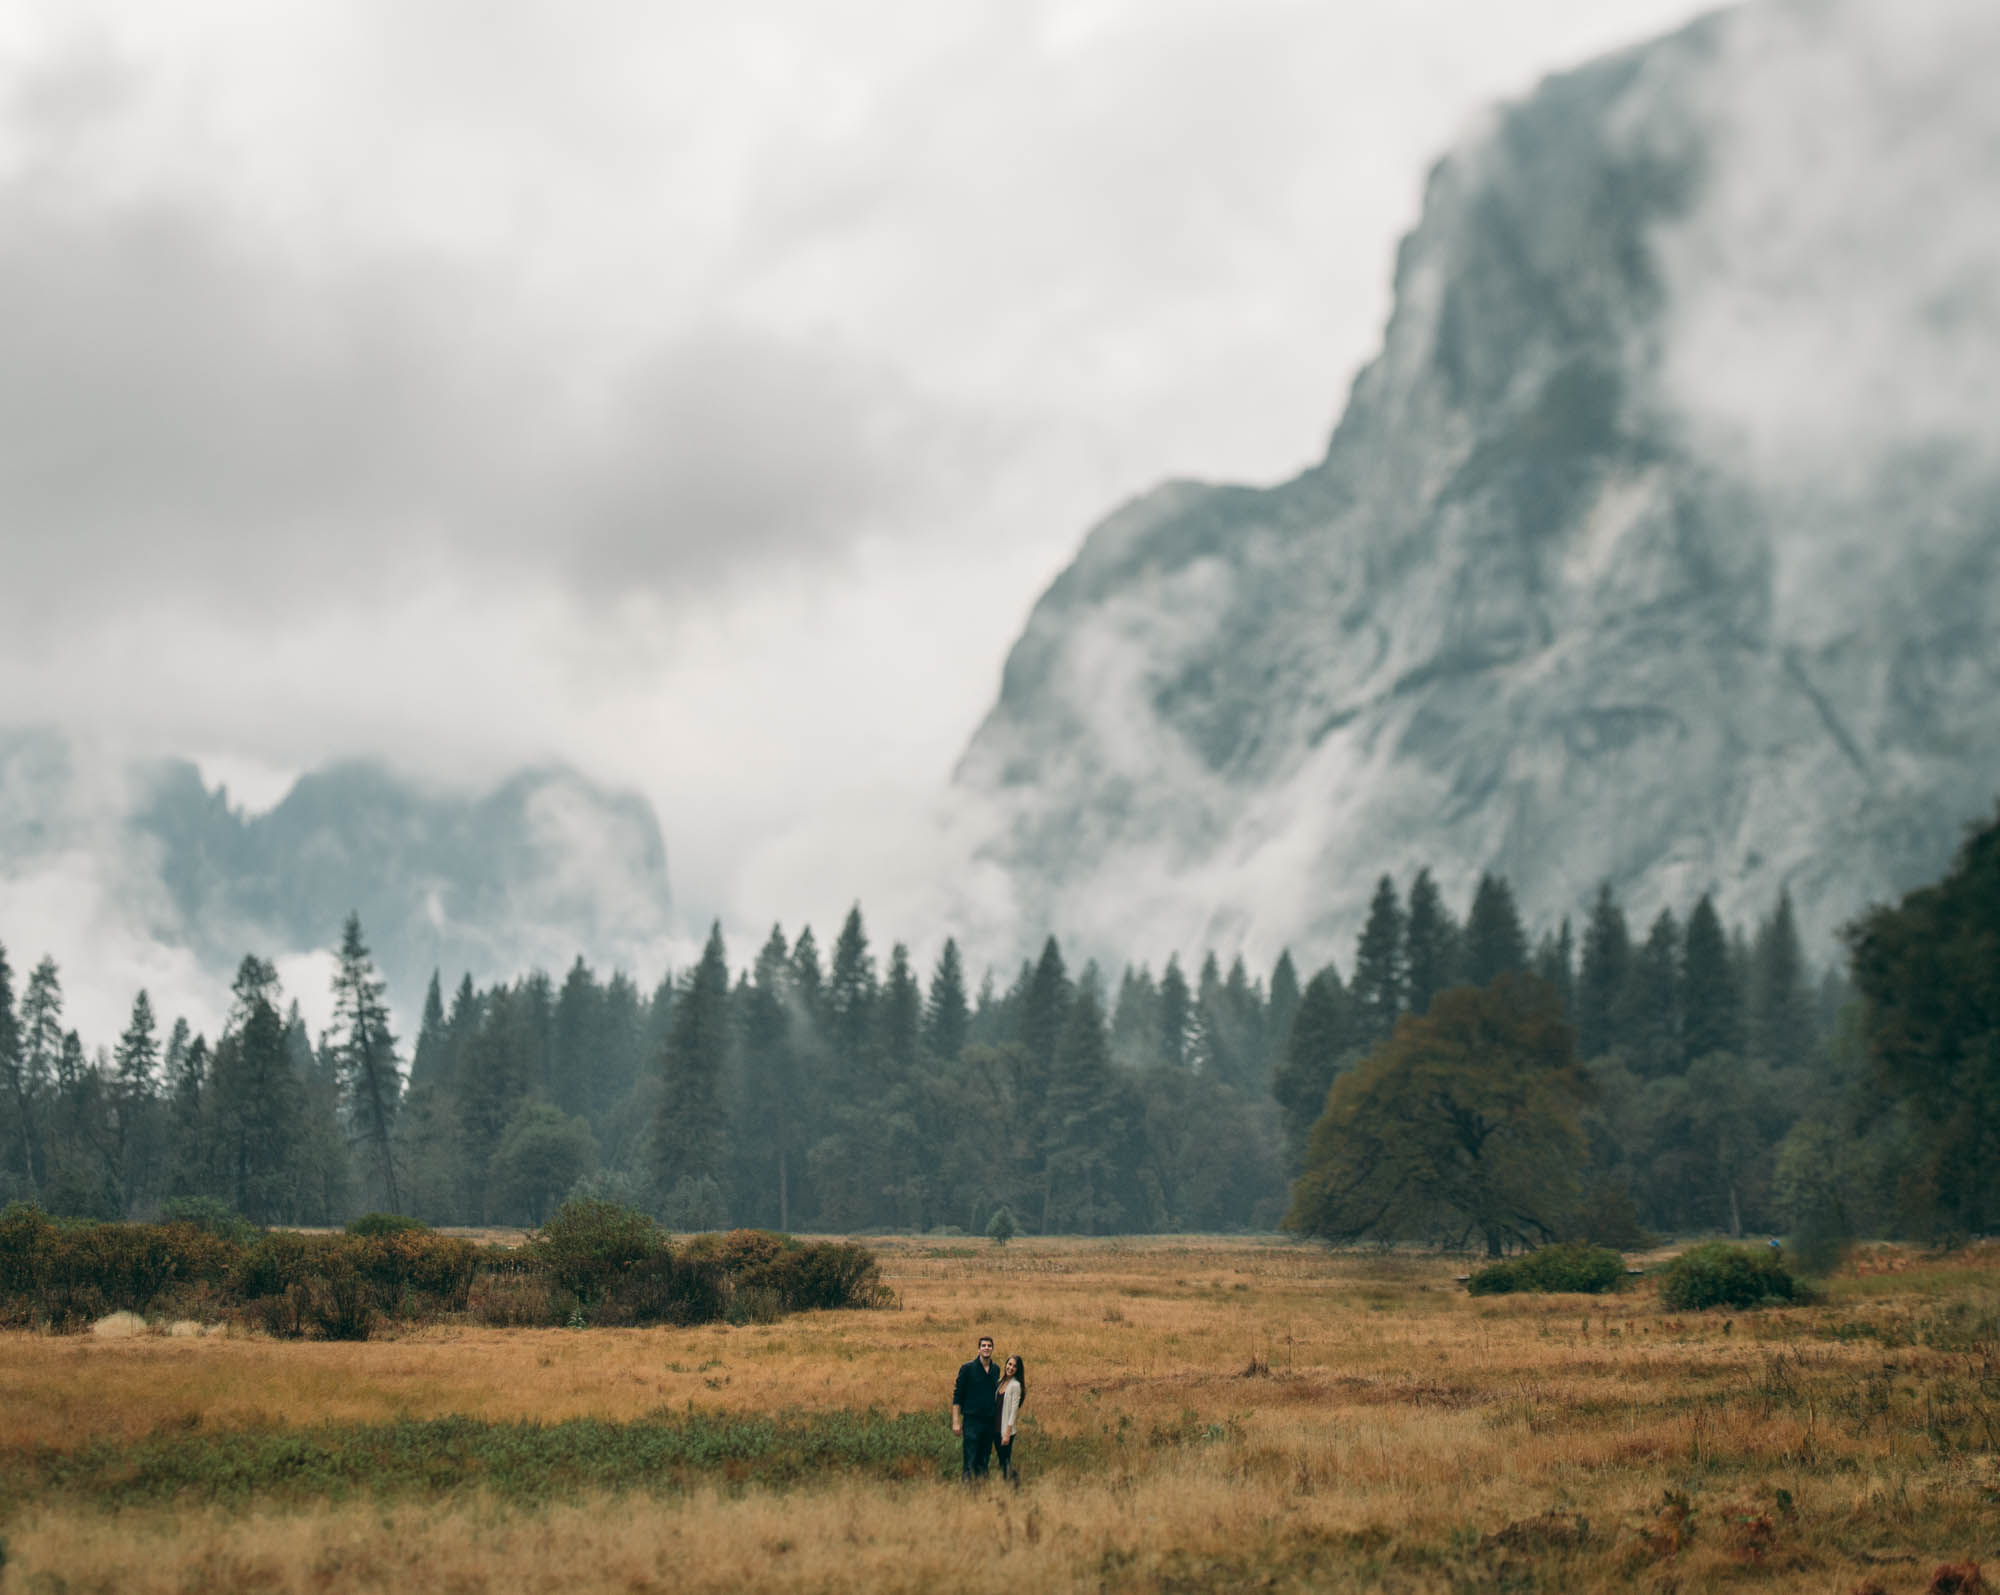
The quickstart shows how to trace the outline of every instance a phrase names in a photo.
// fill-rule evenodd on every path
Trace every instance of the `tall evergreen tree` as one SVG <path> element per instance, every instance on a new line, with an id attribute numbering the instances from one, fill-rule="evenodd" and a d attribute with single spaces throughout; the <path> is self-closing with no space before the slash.
<path id="1" fill-rule="evenodd" d="M 1043 1090 L 1053 1069 L 1055 1054 L 1072 996 L 1072 989 L 1057 940 L 1053 935 L 1048 937 L 1023 994 L 1019 1039 L 1032 1059 Z"/>
<path id="2" fill-rule="evenodd" d="M 64 1048 L 62 991 L 58 969 L 52 958 L 44 957 L 31 973 L 21 999 L 19 1052 L 27 1096 L 35 1102 L 46 1098 L 58 1085 Z"/>
<path id="3" fill-rule="evenodd" d="M 1114 1065 L 1137 1073 L 1149 1069 L 1157 1063 L 1161 1046 L 1159 1031 L 1158 990 L 1147 966 L 1135 968 L 1128 964 L 1123 971 L 1111 1021 L 1111 1046 Z"/>
<path id="4" fill-rule="evenodd" d="M 1348 989 L 1358 1030 L 1365 1044 L 1388 1037 L 1405 1005 L 1406 975 L 1403 963 L 1404 941 L 1404 917 L 1392 878 L 1385 874 L 1380 878 L 1372 900 L 1368 919 L 1358 942 L 1354 972 Z"/>
<path id="5" fill-rule="evenodd" d="M 345 923 L 332 986 L 336 1032 L 332 1062 L 342 1098 L 342 1114 L 392 1212 L 402 1207 L 394 1155 L 393 1128 L 402 1093 L 402 1079 L 383 981 L 377 973 L 356 912 L 351 912 Z"/>
<path id="6" fill-rule="evenodd" d="M 851 1098 L 869 1073 L 875 1029 L 876 974 L 859 904 L 854 905 L 847 916 L 835 946 L 825 994 L 825 1028 L 832 1050 L 836 1089 L 845 1098 Z"/>
<path id="7" fill-rule="evenodd" d="M 877 1049 L 888 1078 L 893 1083 L 907 1082 L 916 1072 L 923 1031 L 923 1003 L 920 988 L 912 970 L 907 946 L 899 941 L 892 946 L 889 970 L 881 987 L 877 1008 Z"/>
<path id="8" fill-rule="evenodd" d="M 1465 976 L 1470 985 L 1485 987 L 1504 973 L 1527 971 L 1528 943 L 1511 890 L 1505 878 L 1484 872 L 1478 884 L 1465 931 Z"/>
<path id="9" fill-rule="evenodd" d="M 1267 1081 L 1273 1080 L 1284 1060 L 1291 1027 L 1298 1011 L 1302 994 L 1295 966 L 1289 950 L 1281 951 L 1271 975 L 1268 1007 L 1266 1013 L 1263 1078 Z"/>
<path id="10" fill-rule="evenodd" d="M 1119 1197 L 1119 1144 L 1127 1122 L 1124 1085 L 1111 1066 L 1109 1040 L 1094 982 L 1081 979 L 1065 1013 L 1055 1053 L 1043 1161 L 1042 1233 L 1065 1231 L 1099 1233 L 1116 1228 L 1125 1213 Z"/>
<path id="11" fill-rule="evenodd" d="M 464 1217 L 475 1223 L 489 1222 L 498 1212 L 491 1180 L 491 1164 L 507 1128 L 522 1105 L 534 1095 L 537 1083 L 531 1026 L 524 1024 L 519 990 L 498 985 L 471 1006 L 474 1027 L 457 1064 L 453 1098 L 461 1186 L 459 1204 Z"/>
<path id="12" fill-rule="evenodd" d="M 1662 909 L 1651 927 L 1647 939 L 1633 957 L 1626 988 L 1617 1009 L 1617 1024 L 1628 1066 L 1641 1078 L 1656 1078 L 1681 1071 L 1685 1049 L 1681 1033 L 1681 973 L 1682 933 L 1670 909 Z"/>
<path id="13" fill-rule="evenodd" d="M 445 1077 L 448 1036 L 439 972 L 435 967 L 427 987 L 408 1083 L 411 1089 L 441 1083 Z"/>
<path id="14" fill-rule="evenodd" d="M 1330 964 L 1314 975 L 1304 992 L 1287 1041 L 1285 1059 L 1274 1079 L 1273 1088 L 1280 1110 L 1293 1170 L 1301 1166 L 1310 1133 L 1322 1110 L 1335 1077 L 1353 1049 L 1355 1029 L 1348 995 L 1334 966 Z"/>
<path id="15" fill-rule="evenodd" d="M 1163 1067 L 1178 1070 L 1187 1067 L 1189 1038 L 1193 1022 L 1193 996 L 1180 968 L 1177 953 L 1169 957 L 1158 988 L 1159 1061 Z"/>
<path id="16" fill-rule="evenodd" d="M 593 973 L 580 954 L 574 961 L 556 997 L 552 1021 L 550 1100 L 564 1115 L 583 1115 L 598 1097 L 597 1078 L 605 1063 L 605 1048 L 601 1028 L 601 992 Z"/>
<path id="17" fill-rule="evenodd" d="M 720 922 L 713 925 L 701 959 L 676 997 L 672 1025 L 661 1064 L 665 1087 L 655 1139 L 661 1190 L 669 1194 L 695 1181 L 719 1182 L 723 1173 L 725 1112 L 722 1094 L 731 1045 L 730 982 Z"/>
<path id="18" fill-rule="evenodd" d="M 135 1210 L 151 1190 L 159 1147 L 159 1127 L 155 1113 L 159 1088 L 158 1073 L 160 1055 L 155 1018 L 148 993 L 142 989 L 136 995 L 126 1028 L 115 1050 L 111 1096 L 120 1211 L 127 1214 Z"/>
<path id="19" fill-rule="evenodd" d="M 304 1107 L 302 1085 L 290 1051 L 286 1022 L 277 1007 L 282 995 L 274 966 L 253 954 L 244 957 L 232 986 L 234 1000 L 227 1025 L 215 1054 L 209 1099 L 223 1195 L 241 1214 L 260 1224 L 294 1222 L 300 1204 L 295 1160 L 301 1149 Z"/>
<path id="20" fill-rule="evenodd" d="M 165 1187 L 168 1196 L 207 1196 L 228 1200 L 228 1194 L 219 1183 L 204 1111 L 210 1052 L 205 1037 L 197 1036 L 180 1048 L 169 1047 L 168 1090 L 169 1155 Z"/>
<path id="21" fill-rule="evenodd" d="M 1630 941 L 1624 916 L 1607 882 L 1602 885 L 1583 939 L 1581 967 L 1577 984 L 1575 1025 L 1578 1057 L 1588 1062 L 1617 1046 L 1618 1006 L 1629 978 L 1631 958 Z"/>
<path id="22" fill-rule="evenodd" d="M 1566 914 L 1561 921 L 1559 931 L 1553 934 L 1545 932 L 1536 954 L 1535 973 L 1546 984 L 1556 991 L 1564 1013 L 1573 1023 L 1576 1010 L 1573 936 L 1570 919 Z"/>
<path id="23" fill-rule="evenodd" d="M 12 974 L 4 947 L 0 945 L 0 1112 L 6 1133 L 0 1141 L 0 1171 L 6 1172 L 22 1195 L 33 1196 L 38 1188 L 36 1151 L 38 1139 L 35 1121 L 35 1104 L 31 1096 L 20 1025 L 15 1006 Z"/>
<path id="24" fill-rule="evenodd" d="M 1420 1016 L 1427 1012 L 1434 996 L 1458 982 L 1459 931 L 1427 866 L 1420 869 L 1411 887 L 1405 930 L 1405 963 L 1408 1011 Z"/>
<path id="25" fill-rule="evenodd" d="M 1715 1053 L 1741 1054 L 1743 1048 L 1742 998 L 1736 979 L 1728 941 L 1710 896 L 1704 893 L 1691 914 L 1685 932 L 1682 965 L 1683 993 L 1683 1063 L 1687 1065 Z"/>
<path id="26" fill-rule="evenodd" d="M 743 1030 L 744 1105 L 752 1183 L 750 1210 L 773 1212 L 779 1230 L 790 1230 L 793 1174 L 800 1155 L 798 1139 L 801 1122 L 795 1032 L 801 1020 L 792 995 L 793 969 L 782 929 L 774 924 L 754 966 Z"/>
<path id="27" fill-rule="evenodd" d="M 961 956 L 955 939 L 947 939 L 933 972 L 924 1018 L 924 1045 L 933 1057 L 945 1063 L 954 1062 L 963 1051 L 968 1037 L 970 1014 Z"/>
<path id="28" fill-rule="evenodd" d="M 1752 1054 L 1778 1069 L 1798 1069 L 1811 1063 L 1816 1050 L 1813 1002 L 1789 892 L 1782 891 L 1772 916 L 1760 925 L 1753 947 L 1749 1039 Z"/>

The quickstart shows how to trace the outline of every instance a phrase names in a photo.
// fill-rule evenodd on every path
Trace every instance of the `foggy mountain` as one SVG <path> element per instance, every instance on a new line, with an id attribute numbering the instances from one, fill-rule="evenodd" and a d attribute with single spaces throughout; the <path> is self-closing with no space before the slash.
<path id="1" fill-rule="evenodd" d="M 560 973 L 580 952 L 606 969 L 620 965 L 653 979 L 670 933 L 666 856 L 655 814 L 641 797 L 606 792 L 562 766 L 524 771 L 482 795 L 435 793 L 372 763 L 347 761 L 305 774 L 268 813 L 248 814 L 184 760 L 160 760 L 100 772 L 51 732 L 0 737 L 0 875 L 12 888 L 44 875 L 88 868 L 77 894 L 104 887 L 113 899 L 105 918 L 135 926 L 161 946 L 185 949 L 221 992 L 246 951 L 276 958 L 334 948 L 347 913 L 356 910 L 397 1009 L 413 1015 L 434 967 L 448 987 L 466 970 L 480 980 L 511 977 L 535 965 Z M 39 947 L 10 948 L 18 962 L 33 961 Z"/>
<path id="2" fill-rule="evenodd" d="M 1429 865 L 1461 913 L 1481 870 L 1505 872 L 1533 922 L 1577 913 L 1606 879 L 1638 920 L 1713 889 L 1726 920 L 1753 921 L 1788 886 L 1815 959 L 1854 910 L 1933 876 L 2000 790 L 2000 393 L 2000 95 L 2000 13 L 1979 3 L 1801 3 L 1751 5 L 1562 76 L 1485 120 L 1431 172 L 1420 222 L 1397 255 L 1393 315 L 1318 464 L 1268 489 L 1173 481 L 1103 520 L 1036 606 L 954 781 L 1013 920 L 1104 948 L 1284 945 L 1347 961 L 1375 879 Z"/>

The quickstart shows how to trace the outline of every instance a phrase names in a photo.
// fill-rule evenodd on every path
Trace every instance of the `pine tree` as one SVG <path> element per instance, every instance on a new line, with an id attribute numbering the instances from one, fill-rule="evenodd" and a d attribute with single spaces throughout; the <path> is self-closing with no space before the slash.
<path id="1" fill-rule="evenodd" d="M 1190 1066 L 1198 1073 L 1219 1081 L 1233 1079 L 1236 1065 L 1228 1029 L 1222 979 L 1215 953 L 1210 951 L 1205 954 L 1197 979 L 1190 1051 Z"/>
<path id="2" fill-rule="evenodd" d="M 835 1090 L 844 1100 L 851 1100 L 871 1072 L 877 990 L 875 968 L 858 903 L 849 912 L 835 947 L 825 995 L 825 1027 L 832 1049 Z"/>
<path id="3" fill-rule="evenodd" d="M 1481 876 L 1469 915 L 1465 933 L 1465 974 L 1468 984 L 1484 987 L 1506 972 L 1526 972 L 1528 961 L 1527 941 L 1511 890 L 1504 878 L 1488 873 Z"/>
<path id="4" fill-rule="evenodd" d="M 1405 960 L 1408 1011 L 1421 1016 L 1437 994 L 1458 982 L 1459 932 L 1427 867 L 1420 869 L 1410 890 L 1405 936 Z"/>
<path id="5" fill-rule="evenodd" d="M 425 1086 L 441 1084 L 445 1077 L 448 1046 L 448 1034 L 442 998 L 439 972 L 434 968 L 427 989 L 408 1083 L 412 1090 Z"/>
<path id="6" fill-rule="evenodd" d="M 1753 946 L 1749 1037 L 1751 1054 L 1777 1069 L 1796 1069 L 1810 1064 L 1817 1049 L 1812 998 L 1788 889 L 1782 891 L 1772 916 L 1760 926 Z"/>
<path id="7" fill-rule="evenodd" d="M 59 1082 L 64 1042 L 62 1021 L 63 1001 L 58 968 L 52 959 L 45 956 L 31 973 L 21 1001 L 19 1056 L 28 1094 L 33 1100 L 45 1097 Z"/>
<path id="8" fill-rule="evenodd" d="M 1556 991 L 1564 1014 L 1573 1022 L 1576 1009 L 1573 934 L 1568 916 L 1563 916 L 1559 931 L 1553 935 L 1545 932 L 1536 955 L 1535 972 L 1538 977 Z"/>
<path id="9" fill-rule="evenodd" d="M 1019 1020 L 1019 1040 L 1028 1052 L 1043 1090 L 1050 1075 L 1073 992 L 1057 940 L 1053 935 L 1048 937 L 1023 993 L 1023 1004 Z"/>
<path id="10" fill-rule="evenodd" d="M 322 1225 L 340 1222 L 352 1213 L 353 1185 L 349 1148 L 353 1135 L 353 1120 L 348 1116 L 341 1050 L 330 1031 L 315 1052 L 297 1002 L 292 1001 L 287 1022 L 287 1051 L 301 1088 L 301 1114 L 298 1151 L 292 1163 L 294 1221 Z"/>
<path id="11" fill-rule="evenodd" d="M 1404 919 L 1393 881 L 1386 873 L 1380 879 L 1372 900 L 1369 916 L 1358 943 L 1354 973 L 1349 988 L 1360 1036 L 1367 1045 L 1389 1036 L 1404 1006 L 1406 979 L 1403 965 Z"/>
<path id="12" fill-rule="evenodd" d="M 1349 997 L 1333 964 L 1314 974 L 1304 992 L 1287 1041 L 1285 1057 L 1273 1083 L 1294 1170 L 1301 1165 L 1309 1135 L 1322 1110 L 1334 1079 L 1353 1048 L 1355 1032 Z"/>
<path id="13" fill-rule="evenodd" d="M 446 1025 L 446 1040 L 442 1073 L 438 1082 L 449 1091 L 457 1091 L 466 1071 L 468 1054 L 484 1018 L 485 1002 L 478 993 L 468 972 L 463 974 L 455 991 Z"/>
<path id="14" fill-rule="evenodd" d="M 389 1211 L 400 1211 L 402 1204 L 395 1164 L 393 1128 L 403 1089 L 383 980 L 379 977 L 363 937 L 358 913 L 351 912 L 345 923 L 332 986 L 336 1032 L 333 1060 L 345 1120 L 355 1141 L 365 1149 L 365 1161 L 386 1197 Z"/>
<path id="15" fill-rule="evenodd" d="M 1110 1065 L 1109 1039 L 1094 982 L 1081 979 L 1065 1013 L 1054 1059 L 1043 1161 L 1042 1234 L 1064 1231 L 1098 1233 L 1117 1228 L 1125 1213 L 1118 1191 L 1123 1136 L 1130 1116 L 1123 1084 Z"/>
<path id="16" fill-rule="evenodd" d="M 731 1042 L 730 983 L 722 932 L 715 922 L 698 966 L 690 973 L 675 1000 L 672 1026 L 661 1063 L 664 1088 L 655 1141 L 661 1190 L 669 1196 L 697 1181 L 720 1182 L 724 1169 L 725 1118 L 722 1091 L 729 1066 Z"/>
<path id="17" fill-rule="evenodd" d="M 791 1184 L 800 1149 L 795 1145 L 800 1122 L 795 1031 L 799 1022 L 792 993 L 793 971 L 782 928 L 774 924 L 754 966 L 743 1030 L 744 1105 L 753 1161 L 752 1207 L 774 1212 L 779 1230 L 791 1229 Z"/>
<path id="18" fill-rule="evenodd" d="M 1176 1070 L 1184 1069 L 1188 1062 L 1188 1045 L 1193 1022 L 1193 1001 L 1189 986 L 1180 968 L 1177 954 L 1172 954 L 1160 979 L 1158 995 L 1159 1061 L 1163 1067 Z"/>
<path id="19" fill-rule="evenodd" d="M 521 1003 L 519 990 L 497 985 L 468 1010 L 478 1017 L 457 1064 L 452 1096 L 460 1177 L 459 1209 L 471 1223 L 489 1222 L 495 1211 L 490 1184 L 491 1162 L 509 1123 L 535 1090 L 533 1046 L 529 1027 L 521 1023 Z"/>
<path id="20" fill-rule="evenodd" d="M 180 1048 L 169 1047 L 168 1084 L 169 1153 L 166 1190 L 169 1196 L 210 1196 L 227 1201 L 228 1196 L 218 1183 L 204 1110 L 210 1055 L 205 1037 L 197 1036 Z"/>
<path id="21" fill-rule="evenodd" d="M 932 976 L 924 1019 L 924 1045 L 933 1058 L 945 1063 L 957 1061 L 967 1041 L 970 1016 L 961 957 L 955 940 L 947 939 Z"/>
<path id="22" fill-rule="evenodd" d="M 1267 1081 L 1273 1080 L 1284 1059 L 1291 1028 L 1297 1013 L 1302 996 L 1295 965 L 1289 950 L 1281 951 L 1270 978 L 1269 1000 L 1266 1015 L 1263 1078 Z"/>
<path id="23" fill-rule="evenodd" d="M 227 1027 L 216 1050 L 209 1099 L 223 1195 L 245 1217 L 264 1224 L 294 1221 L 298 1203 L 294 1160 L 301 1149 L 303 1105 L 301 1083 L 290 1052 L 286 1023 L 277 1006 L 281 995 L 275 968 L 263 959 L 250 954 L 243 959 L 232 986 L 234 1000 Z"/>
<path id="24" fill-rule="evenodd" d="M 1680 960 L 1683 936 L 1671 910 L 1663 909 L 1652 925 L 1647 940 L 1633 957 L 1626 989 L 1617 1008 L 1617 1024 L 1628 1066 L 1642 1078 L 1656 1078 L 1681 1071 L 1682 1061 Z"/>
<path id="25" fill-rule="evenodd" d="M 135 997 L 127 1026 L 114 1053 L 112 1092 L 117 1167 L 121 1212 L 133 1212 L 150 1188 L 157 1153 L 158 1127 L 154 1111 L 157 1106 L 159 1054 L 156 1023 L 149 996 L 142 988 Z"/>
<path id="26" fill-rule="evenodd" d="M 12 974 L 4 946 L 0 944 L 0 1114 L 4 1114 L 4 1138 L 0 1138 L 6 1160 L 0 1166 L 23 1195 L 32 1197 L 39 1186 L 36 1171 L 37 1154 L 36 1105 L 30 1092 L 20 1024 L 15 1007 Z"/>
<path id="27" fill-rule="evenodd" d="M 877 1048 L 889 1083 L 908 1082 L 916 1072 L 923 1031 L 923 1002 L 920 988 L 912 970 L 907 946 L 899 941 L 892 946 L 890 966 L 879 993 L 877 1008 Z"/>
<path id="28" fill-rule="evenodd" d="M 1111 1022 L 1111 1047 L 1114 1064 L 1134 1073 L 1152 1068 L 1158 1060 L 1161 1044 L 1159 1030 L 1159 994 L 1149 969 L 1143 965 L 1136 969 L 1128 964 L 1123 972 Z"/>
<path id="29" fill-rule="evenodd" d="M 551 1101 L 564 1115 L 582 1115 L 598 1097 L 597 1078 L 605 1063 L 601 1021 L 601 993 L 592 971 L 578 954 L 555 999 L 552 1027 Z"/>
<path id="30" fill-rule="evenodd" d="M 1603 883 L 1583 940 L 1581 968 L 1577 985 L 1575 1030 L 1578 1057 L 1587 1062 L 1616 1047 L 1618 1006 L 1630 975 L 1631 951 L 1626 922 L 1608 883 Z"/>
<path id="31" fill-rule="evenodd" d="M 1683 990 L 1683 1066 L 1715 1053 L 1740 1054 L 1743 1050 L 1742 998 L 1736 980 L 1728 942 L 1710 896 L 1704 893 L 1686 925 L 1682 966 Z"/>

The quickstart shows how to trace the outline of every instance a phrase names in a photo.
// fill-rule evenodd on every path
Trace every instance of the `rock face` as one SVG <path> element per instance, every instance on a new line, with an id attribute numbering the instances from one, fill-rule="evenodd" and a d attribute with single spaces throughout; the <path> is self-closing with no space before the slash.
<path id="1" fill-rule="evenodd" d="M 394 1003 L 414 1013 L 434 967 L 448 985 L 467 970 L 482 982 L 540 966 L 558 974 L 580 953 L 597 963 L 655 974 L 673 933 L 664 846 L 653 810 L 641 797 L 603 792 L 571 770 L 555 767 L 521 773 L 481 796 L 428 792 L 374 763 L 343 763 L 306 774 L 268 813 L 247 814 L 183 760 L 136 765 L 94 763 L 51 732 L 0 734 L 0 886 L 40 906 L 67 898 L 89 898 L 98 924 L 161 949 L 183 949 L 219 992 L 246 951 L 277 958 L 335 948 L 347 913 L 357 911 Z M 41 951 L 35 913 L 19 904 L 21 924 L 7 926 L 22 957 Z M 169 976 L 142 960 L 131 984 Z"/>
<path id="2" fill-rule="evenodd" d="M 1037 605 L 955 781 L 1025 935 L 1051 927 L 1115 955 L 1212 945 L 1347 958 L 1376 878 L 1429 865 L 1461 913 L 1480 870 L 1504 871 L 1533 921 L 1577 913 L 1606 879 L 1638 919 L 1713 889 L 1726 919 L 1754 920 L 1788 887 L 1816 958 L 1856 908 L 1935 875 L 2000 789 L 2000 101 L 2000 12 L 1976 2 L 1770 4 L 1713 16 L 1673 36 L 1555 79 L 1491 119 L 1432 171 L 1420 225 L 1401 247 L 1383 351 L 1358 379 L 1323 461 L 1278 487 L 1169 483 L 1108 517 Z"/>

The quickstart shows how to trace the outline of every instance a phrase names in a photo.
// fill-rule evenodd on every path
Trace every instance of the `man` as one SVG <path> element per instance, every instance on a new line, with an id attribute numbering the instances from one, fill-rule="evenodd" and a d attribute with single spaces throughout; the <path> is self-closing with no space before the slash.
<path id="1" fill-rule="evenodd" d="M 994 1342 L 990 1336 L 979 1337 L 976 1357 L 959 1368 L 952 1399 L 952 1429 L 962 1440 L 962 1479 L 985 1478 L 997 1439 L 997 1399 L 1000 1371 L 993 1358 Z"/>

